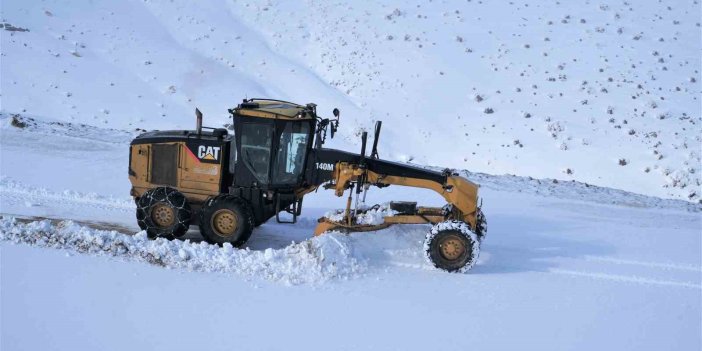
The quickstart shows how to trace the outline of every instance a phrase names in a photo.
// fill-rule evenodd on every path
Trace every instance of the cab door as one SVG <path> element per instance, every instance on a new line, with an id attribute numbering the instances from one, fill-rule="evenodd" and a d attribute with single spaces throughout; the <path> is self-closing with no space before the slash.
<path id="1" fill-rule="evenodd" d="M 283 123 L 278 123 L 278 132 L 272 172 L 272 184 L 279 186 L 295 186 L 299 185 L 304 172 L 306 157 L 311 145 L 310 141 L 313 128 L 309 121 L 286 121 Z"/>
<path id="2" fill-rule="evenodd" d="M 270 182 L 270 170 L 274 125 L 272 119 L 258 118 L 250 118 L 237 125 L 237 141 L 240 151 L 236 161 L 236 166 L 235 181 L 238 186 L 258 188 L 266 188 Z"/>

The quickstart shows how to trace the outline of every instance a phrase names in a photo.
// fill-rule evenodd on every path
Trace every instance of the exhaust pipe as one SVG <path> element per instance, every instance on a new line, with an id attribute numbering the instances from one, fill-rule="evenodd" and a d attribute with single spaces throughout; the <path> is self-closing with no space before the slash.
<path id="1" fill-rule="evenodd" d="M 197 107 L 195 112 L 196 116 L 196 131 L 199 137 L 200 135 L 201 137 L 202 125 L 202 114 L 201 112 Z"/>

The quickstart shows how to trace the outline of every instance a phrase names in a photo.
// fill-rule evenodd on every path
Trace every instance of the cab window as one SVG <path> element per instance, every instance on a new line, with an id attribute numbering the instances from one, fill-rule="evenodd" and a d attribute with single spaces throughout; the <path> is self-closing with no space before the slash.
<path id="1" fill-rule="evenodd" d="M 249 123 L 244 123 L 242 127 L 241 137 L 241 158 L 246 166 L 256 178 L 260 182 L 264 184 L 268 184 L 268 179 L 270 160 L 272 132 L 271 126 L 267 124 Z"/>
<path id="2" fill-rule="evenodd" d="M 293 184 L 297 182 L 304 168 L 305 155 L 307 150 L 310 124 L 306 122 L 291 122 L 286 125 L 280 137 L 276 157 L 276 161 L 274 166 L 273 179 L 274 183 L 279 184 Z"/>

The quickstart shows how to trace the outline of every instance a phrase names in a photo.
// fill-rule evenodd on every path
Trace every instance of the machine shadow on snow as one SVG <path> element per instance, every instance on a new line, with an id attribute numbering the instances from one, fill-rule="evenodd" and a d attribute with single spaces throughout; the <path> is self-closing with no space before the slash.
<path id="1" fill-rule="evenodd" d="M 608 256 L 614 254 L 615 250 L 612 246 L 599 242 L 578 240 L 563 235 L 572 232 L 572 228 L 565 222 L 529 216 L 504 213 L 495 213 L 490 215 L 494 220 L 490 227 L 490 232 L 482 246 L 483 252 L 477 265 L 473 267 L 470 274 L 496 274 L 530 272 L 547 272 L 560 264 L 554 260 L 560 258 L 581 259 L 587 256 Z M 417 253 L 421 246 L 417 243 L 423 239 L 425 228 L 409 225 L 396 227 L 375 232 L 352 234 L 354 250 L 360 256 L 369 260 L 370 265 L 379 266 L 400 262 L 402 266 L 417 270 L 424 263 L 422 257 Z M 292 241 L 299 242 L 309 239 L 309 233 L 317 223 L 311 218 L 301 218 L 300 225 L 293 230 L 288 226 L 267 223 L 259 228 L 259 233 L 245 245 L 252 250 L 281 249 L 289 245 Z M 188 232 L 188 239 L 198 242 L 204 240 L 194 228 Z"/>
<path id="2" fill-rule="evenodd" d="M 272 223 L 264 223 L 258 228 L 256 234 L 246 243 L 244 247 L 255 251 L 260 251 L 268 249 L 281 249 L 288 246 L 293 242 L 301 242 L 310 239 L 310 235 L 313 231 L 318 221 L 308 218 L 300 218 L 297 225 L 294 229 L 289 226 L 279 225 Z M 200 233 L 197 226 L 191 226 L 186 235 L 180 239 L 198 243 L 205 240 Z"/>
<path id="3" fill-rule="evenodd" d="M 534 271 L 545 272 L 557 267 L 558 263 L 551 260 L 559 258 L 579 259 L 587 256 L 610 255 L 615 252 L 614 247 L 600 242 L 569 239 L 563 234 L 573 231 L 566 222 L 556 221 L 524 215 L 500 213 L 491 214 L 490 233 L 483 245 L 483 251 L 488 255 L 488 262 L 477 265 L 471 270 L 471 274 L 492 274 L 515 273 Z"/>

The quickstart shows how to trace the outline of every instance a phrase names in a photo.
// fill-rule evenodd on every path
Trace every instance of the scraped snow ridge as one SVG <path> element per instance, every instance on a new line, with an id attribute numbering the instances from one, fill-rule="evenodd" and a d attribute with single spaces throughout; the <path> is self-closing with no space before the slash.
<path id="1" fill-rule="evenodd" d="M 2 217 L 0 221 L 0 240 L 21 244 L 58 249 L 101 256 L 111 256 L 130 261 L 145 262 L 162 267 L 204 272 L 228 273 L 260 278 L 289 285 L 308 284 L 316 284 L 335 279 L 346 279 L 363 275 L 367 267 L 363 260 L 356 258 L 346 236 L 334 234 L 329 234 L 275 250 L 270 248 L 262 251 L 243 250 L 237 249 L 228 244 L 221 247 L 204 242 L 178 241 L 171 241 L 161 238 L 154 240 L 149 240 L 143 231 L 132 236 L 112 231 L 98 230 L 79 225 L 71 221 L 64 221 L 54 225 L 49 220 L 22 223 L 11 217 Z"/>

